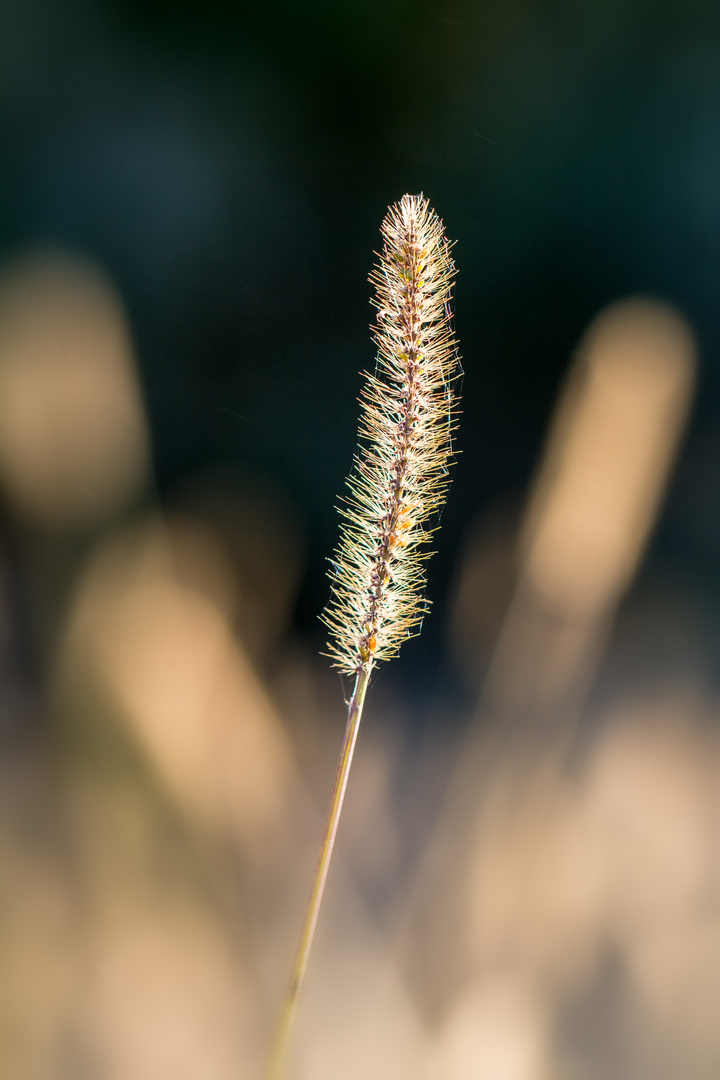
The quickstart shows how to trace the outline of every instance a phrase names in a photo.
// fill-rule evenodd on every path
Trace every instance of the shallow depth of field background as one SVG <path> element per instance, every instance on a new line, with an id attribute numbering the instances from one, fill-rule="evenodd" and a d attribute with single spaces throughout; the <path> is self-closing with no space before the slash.
<path id="1" fill-rule="evenodd" d="M 0 10 L 0 1074 L 18 1080 L 256 1080 L 284 988 L 318 847 L 350 690 L 322 657 L 328 559 L 337 541 L 337 509 L 355 446 L 360 370 L 373 368 L 368 277 L 387 204 L 423 190 L 457 243 L 456 325 L 465 369 L 458 463 L 428 573 L 432 609 L 421 634 L 374 677 L 293 1048 L 292 1080 L 711 1080 L 720 1074 L 720 13 L 709 0 L 554 3 L 544 0 L 305 0 L 251 4 L 217 0 L 6 0 Z"/>

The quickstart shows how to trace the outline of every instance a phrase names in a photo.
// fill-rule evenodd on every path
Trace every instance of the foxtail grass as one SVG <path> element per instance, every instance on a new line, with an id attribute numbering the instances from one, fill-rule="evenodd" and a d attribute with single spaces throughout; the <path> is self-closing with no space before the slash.
<path id="1" fill-rule="evenodd" d="M 382 224 L 383 247 L 370 278 L 375 288 L 376 321 L 372 332 L 378 350 L 375 373 L 366 373 L 360 403 L 359 447 L 348 482 L 349 492 L 340 511 L 342 520 L 341 538 L 331 568 L 332 596 L 322 617 L 330 632 L 329 655 L 334 665 L 354 679 L 346 728 L 315 874 L 271 1058 L 268 1080 L 281 1080 L 284 1074 L 288 1042 L 308 961 L 332 853 L 369 680 L 375 664 L 396 655 L 404 639 L 418 633 L 429 604 L 425 596 L 425 563 L 430 553 L 429 542 L 448 489 L 453 434 L 457 420 L 457 385 L 461 370 L 451 320 L 450 302 L 455 269 L 442 222 L 423 196 L 406 195 L 390 208 Z"/>

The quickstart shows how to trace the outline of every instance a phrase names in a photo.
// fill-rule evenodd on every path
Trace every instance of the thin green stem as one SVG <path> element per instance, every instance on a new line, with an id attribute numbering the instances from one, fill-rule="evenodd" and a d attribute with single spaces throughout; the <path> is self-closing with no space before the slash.
<path id="1" fill-rule="evenodd" d="M 364 704 L 365 697 L 373 662 L 367 662 L 358 672 L 352 697 L 349 704 L 348 717 L 315 873 L 281 1015 L 272 1049 L 267 1080 L 281 1080 L 284 1075 L 288 1044 L 311 947 L 330 863 Z"/>

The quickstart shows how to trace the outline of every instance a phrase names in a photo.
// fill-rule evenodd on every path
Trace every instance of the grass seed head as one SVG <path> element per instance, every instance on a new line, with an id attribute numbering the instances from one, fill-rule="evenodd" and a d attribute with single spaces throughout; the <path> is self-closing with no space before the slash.
<path id="1" fill-rule="evenodd" d="M 360 401 L 359 447 L 348 483 L 350 491 L 340 512 L 343 520 L 341 538 L 331 571 L 332 595 L 322 618 L 331 631 L 330 654 L 336 667 L 350 674 L 395 655 L 404 639 L 418 632 L 427 607 L 424 567 L 434 516 L 446 498 L 457 409 L 457 383 L 461 371 L 451 322 L 450 301 L 455 270 L 442 222 L 422 195 L 406 195 L 390 208 L 382 225 L 383 247 L 369 280 L 375 287 L 376 322 L 372 331 L 378 350 L 375 374 L 366 373 Z"/>

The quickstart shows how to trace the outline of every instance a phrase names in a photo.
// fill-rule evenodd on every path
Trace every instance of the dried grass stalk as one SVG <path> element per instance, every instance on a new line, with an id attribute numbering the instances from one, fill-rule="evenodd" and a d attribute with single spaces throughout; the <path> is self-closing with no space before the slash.
<path id="1" fill-rule="evenodd" d="M 377 322 L 372 332 L 379 351 L 375 375 L 368 374 L 361 396 L 360 445 L 349 480 L 350 494 L 341 512 L 343 520 L 341 540 L 331 572 L 332 596 L 323 618 L 332 635 L 329 649 L 334 665 L 355 678 L 345 734 L 315 874 L 268 1075 L 275 1080 L 283 1075 L 287 1042 L 307 964 L 334 843 L 369 679 L 374 663 L 395 656 L 403 640 L 418 631 L 429 602 L 424 597 L 425 571 L 432 517 L 445 500 L 450 477 L 448 470 L 457 415 L 457 382 L 461 371 L 450 319 L 451 288 L 455 270 L 442 222 L 423 196 L 406 195 L 388 211 L 382 226 L 384 246 L 370 279 L 376 289 Z"/>

